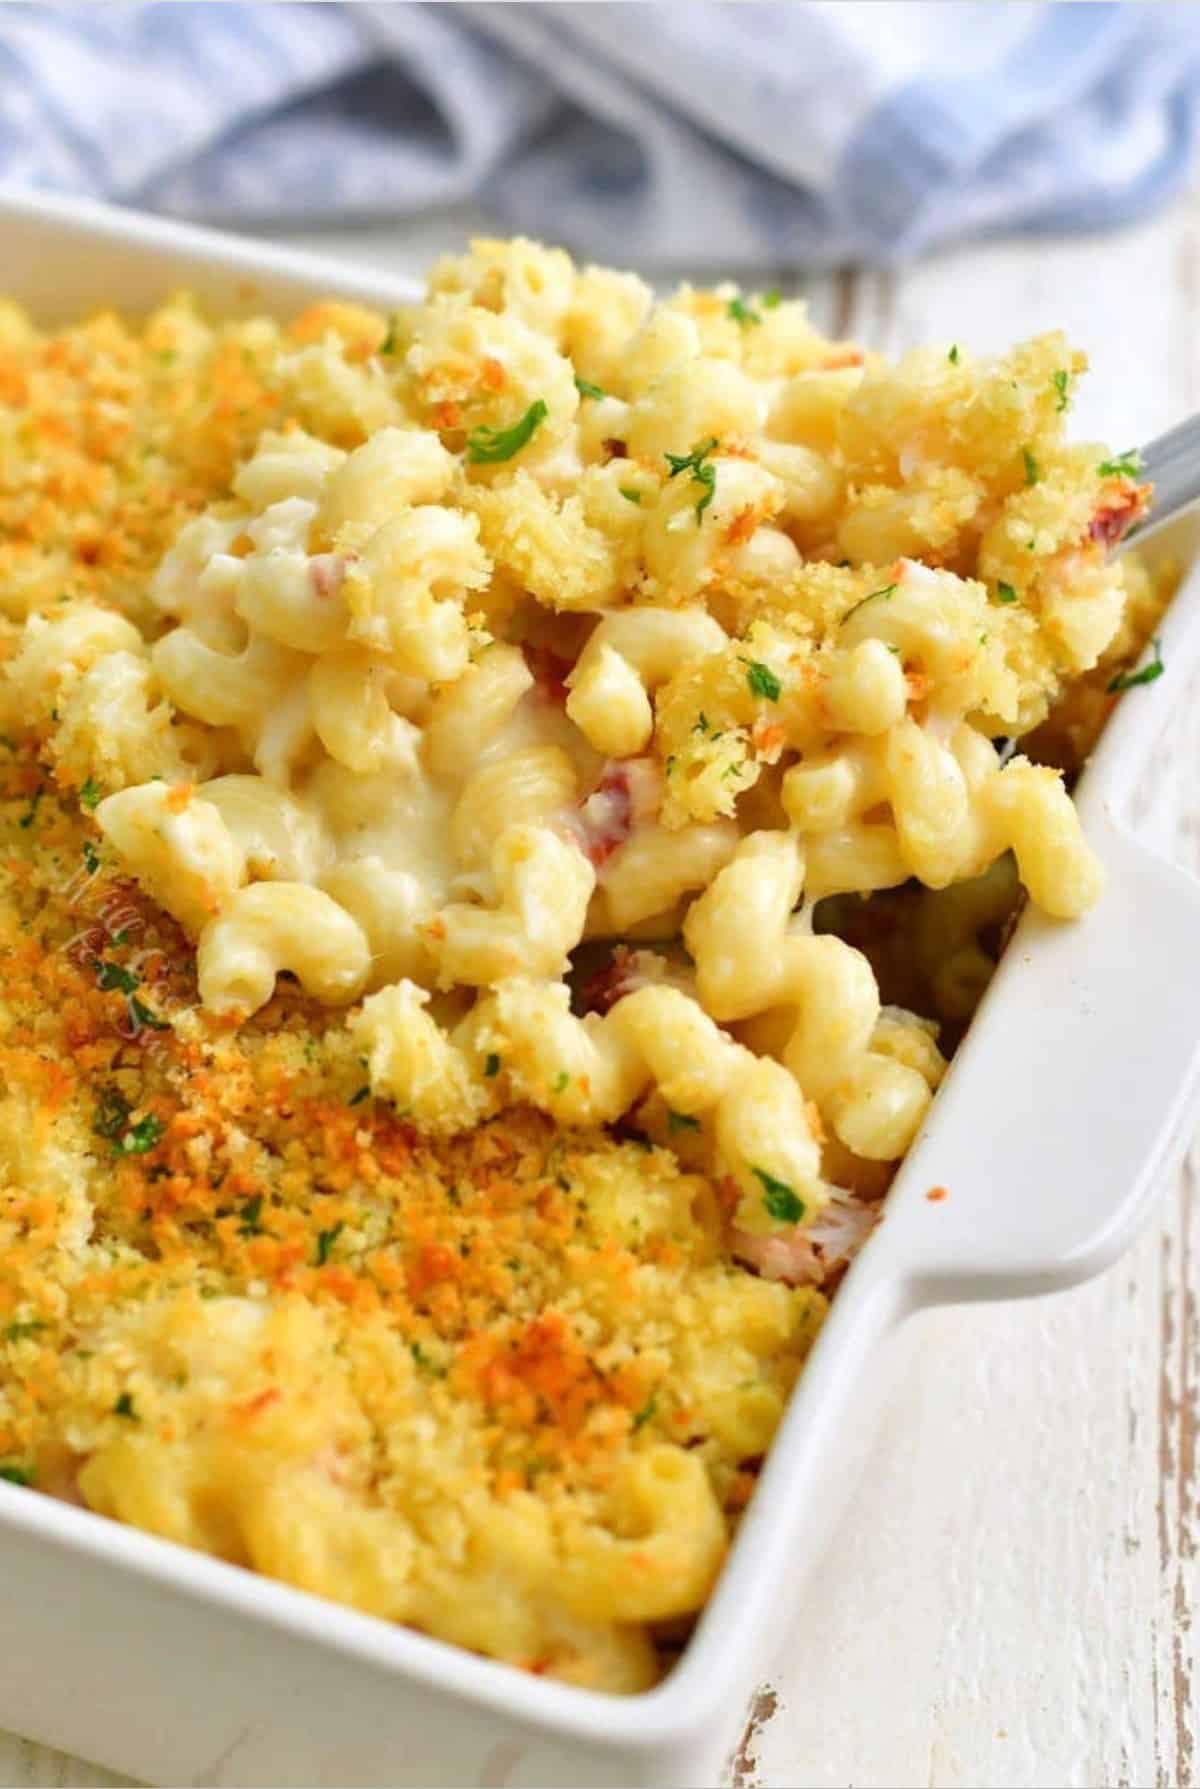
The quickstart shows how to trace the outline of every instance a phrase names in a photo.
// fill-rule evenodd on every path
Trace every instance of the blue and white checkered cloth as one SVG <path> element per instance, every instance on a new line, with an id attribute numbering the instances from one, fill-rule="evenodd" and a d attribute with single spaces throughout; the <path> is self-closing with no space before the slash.
<path id="1" fill-rule="evenodd" d="M 238 224 L 392 219 L 470 198 L 514 228 L 614 261 L 761 268 L 902 260 L 935 244 L 1011 230 L 1055 231 L 1106 226 L 1144 214 L 1186 178 L 1200 116 L 1200 7 L 1190 4 L 1029 4 L 1022 0 L 860 3 L 597 0 L 590 4 L 108 4 L 0 6 L 0 179 L 97 195 L 170 213 Z"/>

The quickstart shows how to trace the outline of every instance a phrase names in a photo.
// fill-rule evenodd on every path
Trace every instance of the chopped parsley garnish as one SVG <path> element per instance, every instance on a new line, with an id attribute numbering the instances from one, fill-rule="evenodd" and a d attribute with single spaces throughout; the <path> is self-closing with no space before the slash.
<path id="1" fill-rule="evenodd" d="M 777 288 L 773 288 L 761 296 L 761 304 L 764 309 L 772 310 L 778 307 L 782 301 L 782 292 Z"/>
<path id="2" fill-rule="evenodd" d="M 42 1319 L 16 1320 L 5 1327 L 2 1339 L 12 1342 L 30 1338 L 39 1333 L 47 1327 L 47 1323 Z"/>
<path id="3" fill-rule="evenodd" d="M 14 1464 L 0 1465 L 0 1480 L 19 1486 L 29 1486 L 33 1484 L 35 1475 L 33 1469 Z"/>
<path id="4" fill-rule="evenodd" d="M 38 808 L 44 793 L 43 788 L 38 788 L 32 795 L 29 808 L 19 821 L 20 829 L 27 829 L 31 828 L 36 817 Z"/>
<path id="5" fill-rule="evenodd" d="M 1102 462 L 1097 469 L 1101 477 L 1121 477 L 1136 478 L 1143 469 L 1139 450 L 1131 449 L 1112 459 Z"/>
<path id="6" fill-rule="evenodd" d="M 1057 369 L 1052 376 L 1052 383 L 1057 394 L 1056 412 L 1060 413 L 1068 408 L 1070 375 L 1066 369 Z"/>
<path id="7" fill-rule="evenodd" d="M 93 1131 L 113 1143 L 118 1148 L 130 1114 L 130 1105 L 118 1089 L 110 1087 L 102 1090 L 93 1121 Z"/>
<path id="8" fill-rule="evenodd" d="M 892 583 L 871 592 L 852 607 L 842 618 L 842 626 L 865 605 L 876 600 L 889 600 L 898 588 L 898 583 Z"/>
<path id="9" fill-rule="evenodd" d="M 698 1118 L 669 1108 L 667 1113 L 669 1132 L 674 1133 L 681 1131 L 699 1131 L 701 1127 Z"/>
<path id="10" fill-rule="evenodd" d="M 171 1030 L 169 1021 L 162 1019 L 136 995 L 131 997 L 129 1005 L 130 1014 L 138 1027 L 156 1030 Z"/>
<path id="11" fill-rule="evenodd" d="M 396 317 L 392 315 L 389 319 L 387 332 L 377 351 L 381 356 L 395 354 L 400 344 Z"/>
<path id="12" fill-rule="evenodd" d="M 128 1155 L 148 1153 L 161 1140 L 166 1128 L 164 1122 L 152 1113 L 130 1128 L 117 1144 L 117 1152 Z"/>
<path id="13" fill-rule="evenodd" d="M 239 1235 L 244 1236 L 264 1234 L 261 1218 L 263 1202 L 263 1194 L 256 1194 L 244 1203 L 240 1211 Z"/>
<path id="14" fill-rule="evenodd" d="M 94 965 L 96 976 L 96 984 L 99 990 L 105 992 L 117 991 L 131 995 L 140 985 L 139 978 L 116 963 L 97 960 Z"/>
<path id="15" fill-rule="evenodd" d="M 499 1053 L 491 1052 L 486 1055 L 484 1073 L 486 1078 L 493 1078 L 500 1072 L 501 1060 Z"/>
<path id="16" fill-rule="evenodd" d="M 100 857 L 95 847 L 90 840 L 85 840 L 82 847 L 82 855 L 86 871 L 89 876 L 94 875 L 100 867 Z"/>
<path id="17" fill-rule="evenodd" d="M 370 1094 L 370 1089 L 368 1085 L 362 1085 L 350 1099 L 348 1103 L 351 1107 L 356 1106 L 368 1098 Z"/>
<path id="18" fill-rule="evenodd" d="M 715 493 L 716 469 L 709 461 L 709 457 L 718 446 L 717 437 L 710 437 L 695 445 L 689 454 L 683 456 L 666 453 L 665 457 L 670 468 L 669 478 L 673 479 L 683 472 L 690 472 L 692 482 L 703 486 L 703 494 L 696 503 L 695 510 L 698 526 L 702 519 L 703 512 L 711 503 Z"/>
<path id="19" fill-rule="evenodd" d="M 739 295 L 728 302 L 727 313 L 730 318 L 743 326 L 761 324 L 762 319 L 760 314 L 745 303 Z"/>
<path id="20" fill-rule="evenodd" d="M 777 1221 L 785 1223 L 797 1223 L 804 1217 L 806 1208 L 804 1202 L 789 1185 L 776 1178 L 761 1168 L 753 1167 L 752 1171 L 764 1188 L 763 1203 L 769 1215 Z"/>
<path id="21" fill-rule="evenodd" d="M 81 805 L 90 810 L 94 810 L 102 798 L 103 792 L 101 786 L 89 777 L 79 789 L 79 798 Z"/>
<path id="22" fill-rule="evenodd" d="M 644 1405 L 633 1415 L 631 1429 L 633 1433 L 637 1432 L 655 1415 L 657 1408 L 657 1395 L 652 1393 Z"/>
<path id="23" fill-rule="evenodd" d="M 467 457 L 471 463 L 499 463 L 509 460 L 526 446 L 549 413 L 545 400 L 537 399 L 529 407 L 522 418 L 508 429 L 496 429 L 485 426 L 478 426 L 469 433 L 467 441 Z"/>
<path id="24" fill-rule="evenodd" d="M 1026 486 L 1033 486 L 1039 481 L 1041 474 L 1039 465 L 1032 451 L 1027 447 L 1022 447 L 1022 455 L 1025 472 Z"/>
<path id="25" fill-rule="evenodd" d="M 1018 593 L 1012 585 L 1004 581 L 998 581 L 996 588 L 996 595 L 999 602 L 1005 604 L 1010 604 L 1018 601 Z"/>
<path id="26" fill-rule="evenodd" d="M 960 356 L 958 345 L 953 343 L 948 352 L 948 360 L 951 364 L 958 365 Z"/>
<path id="27" fill-rule="evenodd" d="M 596 400 L 604 399 L 607 395 L 603 389 L 594 383 L 575 375 L 574 381 L 577 391 L 582 398 Z"/>
<path id="28" fill-rule="evenodd" d="M 619 488 L 620 495 L 629 502 L 636 505 L 640 505 L 642 501 L 642 492 L 632 487 L 623 486 Z"/>
<path id="29" fill-rule="evenodd" d="M 565 1090 L 569 1083 L 570 1077 L 566 1070 L 559 1072 L 554 1081 L 553 1086 L 553 1090 L 556 1094 L 560 1094 Z"/>
<path id="30" fill-rule="evenodd" d="M 113 1414 L 132 1420 L 139 1420 L 135 1408 L 133 1398 L 129 1392 L 123 1392 L 119 1397 L 113 1407 Z"/>
<path id="31" fill-rule="evenodd" d="M 758 661 L 742 661 L 747 663 L 747 682 L 752 693 L 756 696 L 774 702 L 778 701 L 782 691 L 781 681 L 766 665 Z"/>
<path id="32" fill-rule="evenodd" d="M 328 1263 L 333 1246 L 344 1227 L 344 1222 L 338 1222 L 330 1228 L 319 1231 L 317 1238 L 316 1265 L 323 1266 Z"/>
<path id="33" fill-rule="evenodd" d="M 1155 681 L 1163 674 L 1165 667 L 1161 652 L 1161 641 L 1156 638 L 1153 642 L 1155 657 L 1151 662 L 1137 671 L 1121 673 L 1113 677 L 1106 687 L 1108 693 L 1117 693 L 1135 687 L 1149 684 Z"/>

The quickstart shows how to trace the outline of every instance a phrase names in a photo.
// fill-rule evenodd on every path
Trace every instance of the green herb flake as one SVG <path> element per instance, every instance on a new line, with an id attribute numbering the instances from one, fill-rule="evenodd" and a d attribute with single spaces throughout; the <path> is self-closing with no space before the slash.
<path id="1" fill-rule="evenodd" d="M 954 365 L 959 364 L 960 354 L 959 349 L 957 344 L 953 344 L 949 349 L 947 358 L 950 363 Z"/>
<path id="2" fill-rule="evenodd" d="M 334 1244 L 344 1228 L 344 1222 L 338 1222 L 330 1228 L 322 1230 L 318 1232 L 315 1264 L 319 1267 L 327 1264 Z"/>
<path id="3" fill-rule="evenodd" d="M 777 288 L 773 288 L 763 294 L 760 301 L 763 309 L 772 310 L 778 308 L 782 301 L 782 292 Z"/>
<path id="4" fill-rule="evenodd" d="M 3 1340 L 13 1342 L 31 1338 L 48 1327 L 46 1321 L 41 1319 L 17 1320 L 6 1326 L 3 1332 Z"/>
<path id="5" fill-rule="evenodd" d="M 753 695 L 774 702 L 778 701 L 782 692 L 781 680 L 764 664 L 758 661 L 742 661 L 747 663 L 747 682 Z"/>
<path id="6" fill-rule="evenodd" d="M 1024 446 L 1021 451 L 1024 465 L 1026 485 L 1031 487 L 1039 481 L 1041 474 L 1040 468 L 1036 459 L 1030 448 Z"/>
<path id="7" fill-rule="evenodd" d="M 743 327 L 761 324 L 762 319 L 760 314 L 744 302 L 739 295 L 728 302 L 727 313 L 729 317 Z"/>
<path id="8" fill-rule="evenodd" d="M 239 1235 L 246 1237 L 263 1234 L 264 1230 L 260 1220 L 263 1206 L 263 1196 L 260 1192 L 245 1202 L 240 1211 Z"/>
<path id="9" fill-rule="evenodd" d="M 94 810 L 102 799 L 103 793 L 101 786 L 89 777 L 79 789 L 79 800 L 82 806 L 90 810 Z"/>
<path id="10" fill-rule="evenodd" d="M 570 1079 L 568 1072 L 564 1070 L 559 1072 L 555 1078 L 553 1085 L 553 1090 L 555 1094 L 561 1094 L 568 1086 Z"/>
<path id="11" fill-rule="evenodd" d="M 1164 674 L 1165 666 L 1161 652 L 1161 641 L 1156 638 L 1153 642 L 1155 656 L 1153 660 L 1137 671 L 1121 673 L 1113 677 L 1106 687 L 1108 693 L 1117 693 L 1136 687 L 1150 684 Z"/>
<path id="12" fill-rule="evenodd" d="M 20 829 L 30 829 L 33 825 L 37 814 L 38 808 L 44 793 L 44 789 L 40 788 L 33 792 L 28 810 L 19 821 Z"/>
<path id="13" fill-rule="evenodd" d="M 100 857 L 95 847 L 90 840 L 85 840 L 82 847 L 82 855 L 87 875 L 92 876 L 97 872 L 100 866 Z"/>
<path id="14" fill-rule="evenodd" d="M 400 345 L 400 340 L 397 317 L 393 315 L 389 320 L 387 332 L 377 351 L 380 356 L 388 356 L 396 353 Z"/>
<path id="15" fill-rule="evenodd" d="M 356 1106 L 364 1102 L 370 1095 L 370 1089 L 369 1085 L 362 1085 L 348 1101 L 348 1105 L 352 1107 Z"/>
<path id="16" fill-rule="evenodd" d="M 133 1399 L 130 1393 L 126 1391 L 120 1395 L 113 1407 L 113 1414 L 135 1421 L 139 1419 L 136 1412 Z"/>
<path id="17" fill-rule="evenodd" d="M 701 1128 L 699 1120 L 694 1116 L 668 1109 L 667 1115 L 669 1131 L 675 1133 L 682 1131 L 698 1132 Z"/>
<path id="18" fill-rule="evenodd" d="M 1113 459 L 1103 461 L 1097 468 L 1099 475 L 1103 477 L 1113 477 L 1136 478 L 1143 470 L 1140 453 L 1135 449 L 1131 449 Z"/>
<path id="19" fill-rule="evenodd" d="M 752 1172 L 764 1188 L 763 1204 L 770 1216 L 778 1222 L 796 1224 L 805 1216 L 805 1203 L 790 1186 L 758 1167 L 752 1167 Z"/>
<path id="20" fill-rule="evenodd" d="M 166 1129 L 164 1122 L 155 1115 L 149 1115 L 131 1128 L 121 1139 L 118 1145 L 118 1153 L 129 1155 L 145 1154 L 154 1148 L 161 1139 Z"/>
<path id="21" fill-rule="evenodd" d="M 695 510 L 698 526 L 701 522 L 704 510 L 710 505 L 715 494 L 716 468 L 709 461 L 709 457 L 718 446 L 717 437 L 710 437 L 694 445 L 690 453 L 686 455 L 664 454 L 669 466 L 669 480 L 688 471 L 693 482 L 703 486 L 703 494 L 696 503 Z"/>
<path id="22" fill-rule="evenodd" d="M 653 1418 L 657 1410 L 657 1395 L 652 1393 L 645 1403 L 632 1417 L 631 1432 L 636 1433 L 648 1422 Z"/>
<path id="23" fill-rule="evenodd" d="M 1052 376 L 1052 383 L 1057 395 L 1056 412 L 1060 413 L 1067 410 L 1069 399 L 1070 373 L 1065 369 L 1057 369 Z"/>
<path id="24" fill-rule="evenodd" d="M 998 581 L 996 588 L 996 595 L 997 601 L 1003 604 L 1011 604 L 1018 602 L 1018 593 L 1010 583 L 1003 581 Z"/>
<path id="25" fill-rule="evenodd" d="M 852 607 L 842 618 L 841 626 L 845 624 L 851 617 L 867 604 L 877 600 L 889 600 L 899 587 L 897 583 L 892 583 L 871 592 Z"/>
<path id="26" fill-rule="evenodd" d="M 110 1087 L 102 1090 L 93 1120 L 93 1131 L 118 1146 L 123 1133 L 131 1111 L 127 1101 L 118 1089 Z"/>
<path id="27" fill-rule="evenodd" d="M 522 418 L 508 429 L 497 429 L 480 426 L 471 431 L 467 440 L 467 457 L 470 462 L 492 464 L 508 461 L 526 446 L 549 413 L 547 404 L 541 399 L 536 399 L 529 407 Z"/>
<path id="28" fill-rule="evenodd" d="M 499 1053 L 491 1052 L 486 1055 L 484 1073 L 486 1078 L 494 1078 L 498 1075 L 501 1065 L 501 1059 Z"/>
<path id="29" fill-rule="evenodd" d="M 103 992 L 118 991 L 125 994 L 132 994 L 140 985 L 139 978 L 116 963 L 96 960 L 94 964 L 97 988 Z"/>
<path id="30" fill-rule="evenodd" d="M 579 395 L 583 398 L 593 400 L 602 400 L 608 395 L 603 389 L 594 383 L 575 375 L 574 382 Z"/>
<path id="31" fill-rule="evenodd" d="M 619 490 L 621 496 L 630 503 L 640 506 L 642 502 L 642 492 L 632 487 L 621 486 Z"/>
<path id="32" fill-rule="evenodd" d="M 129 1008 L 132 1019 L 139 1028 L 166 1031 L 171 1029 L 169 1021 L 161 1018 L 136 995 L 130 998 Z"/>
<path id="33" fill-rule="evenodd" d="M 409 1347 L 414 1361 L 420 1369 L 438 1377 L 444 1377 L 447 1369 L 438 1363 L 426 1352 L 418 1341 L 411 1341 Z"/>
<path id="34" fill-rule="evenodd" d="M 27 1487 L 34 1483 L 35 1475 L 33 1468 L 14 1464 L 2 1464 L 0 1468 L 0 1479 L 11 1484 Z"/>

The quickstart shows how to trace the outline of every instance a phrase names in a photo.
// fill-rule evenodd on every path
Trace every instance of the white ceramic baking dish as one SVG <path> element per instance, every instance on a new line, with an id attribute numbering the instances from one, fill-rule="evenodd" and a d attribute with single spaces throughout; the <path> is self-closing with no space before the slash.
<path id="1" fill-rule="evenodd" d="M 1101 1271 L 1129 1241 L 1162 1181 L 1173 1143 L 1180 1140 L 1200 1057 L 1200 886 L 1150 852 L 1132 833 L 1131 801 L 1200 649 L 1200 572 L 1185 581 L 1162 630 L 1167 677 L 1122 699 L 1079 793 L 1086 828 L 1109 869 L 1108 895 L 1093 916 L 1066 927 L 1027 913 L 888 1202 L 887 1215 L 849 1274 L 794 1396 L 727 1567 L 680 1663 L 655 1691 L 619 1700 L 536 1679 L 0 1482 L 0 1724 L 154 1782 L 220 1784 L 713 1784 L 759 1670 L 796 1609 L 804 1575 L 830 1527 L 870 1423 L 880 1344 L 905 1315 L 927 1304 L 1053 1291 Z M 218 310 L 292 309 L 332 292 L 385 304 L 410 295 L 402 282 L 84 203 L 0 193 L 0 285 L 50 321 L 102 303 L 138 310 L 184 284 Z"/>

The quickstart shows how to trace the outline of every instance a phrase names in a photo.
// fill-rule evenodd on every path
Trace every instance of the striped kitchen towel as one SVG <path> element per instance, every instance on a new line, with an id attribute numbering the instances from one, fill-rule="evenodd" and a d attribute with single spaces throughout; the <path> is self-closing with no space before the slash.
<path id="1" fill-rule="evenodd" d="M 1200 112 L 1200 6 L 901 0 L 742 0 L 596 0 L 590 4 L 185 4 L 0 5 L 0 179 L 97 195 L 178 215 L 242 224 L 391 220 L 466 199 L 482 204 L 509 228 L 554 239 L 599 258 L 653 265 L 804 266 L 901 260 L 937 244 L 1012 230 L 1055 232 L 1109 226 L 1147 213 L 1187 177 Z"/>

